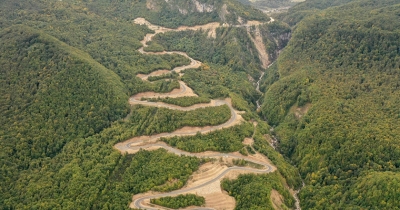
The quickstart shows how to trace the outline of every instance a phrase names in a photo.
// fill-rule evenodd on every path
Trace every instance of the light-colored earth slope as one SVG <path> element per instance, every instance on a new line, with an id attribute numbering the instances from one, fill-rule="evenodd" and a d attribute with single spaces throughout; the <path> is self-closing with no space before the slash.
<path id="1" fill-rule="evenodd" d="M 270 63 L 268 54 L 266 51 L 265 45 L 258 26 L 255 27 L 255 31 L 254 33 L 255 37 L 252 36 L 250 32 L 250 27 L 247 27 L 247 31 L 248 35 L 252 41 L 254 43 L 259 55 L 260 60 L 262 64 L 262 68 L 266 69 Z"/>
<path id="2" fill-rule="evenodd" d="M 283 209 L 282 207 L 283 201 L 283 197 L 278 191 L 273 189 L 271 192 L 270 198 L 272 202 L 274 209 L 278 210 L 282 210 Z"/>

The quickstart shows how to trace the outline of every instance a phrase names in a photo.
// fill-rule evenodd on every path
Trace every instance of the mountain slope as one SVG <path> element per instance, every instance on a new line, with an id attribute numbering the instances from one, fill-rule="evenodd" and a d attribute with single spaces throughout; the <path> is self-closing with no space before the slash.
<path id="1" fill-rule="evenodd" d="M 193 0 L 189 1 L 185 0 L 171 0 L 167 1 L 161 0 L 126 1 L 123 2 L 119 1 L 106 1 L 103 0 L 99 1 L 88 2 L 87 5 L 90 10 L 98 14 L 100 13 L 111 14 L 125 20 L 132 20 L 138 17 L 142 17 L 154 24 L 172 28 L 184 25 L 189 26 L 205 24 L 211 22 L 224 22 L 232 24 L 238 23 L 238 19 L 239 17 L 244 20 L 253 20 L 268 21 L 269 19 L 262 12 L 251 7 L 241 4 L 234 0 Z"/>
<path id="2" fill-rule="evenodd" d="M 241 3 L 251 5 L 261 10 L 265 10 L 267 9 L 274 8 L 289 7 L 295 5 L 297 1 L 287 0 L 237 0 Z"/>
<path id="3" fill-rule="evenodd" d="M 113 121 L 127 114 L 127 91 L 117 75 L 94 61 L 89 55 L 69 46 L 50 36 L 22 25 L 18 25 L 2 30 L 0 34 L 1 40 L 0 60 L 1 64 L 1 95 L 0 104 L 2 116 L 0 119 L 2 124 L 0 145 L 2 149 L 0 165 L 8 167 L 2 167 L 1 196 L 6 197 L 11 192 L 20 171 L 31 169 L 36 159 L 40 162 L 41 158 L 53 157 L 58 154 L 66 143 L 77 137 L 86 137 L 99 132 Z"/>
<path id="4" fill-rule="evenodd" d="M 398 126 L 400 122 L 399 113 L 400 87 L 399 83 L 400 71 L 400 49 L 397 43 L 400 37 L 399 24 L 400 1 L 393 0 L 385 1 L 359 0 L 347 3 L 341 1 L 342 6 L 334 7 L 319 11 L 306 17 L 296 25 L 293 37 L 277 62 L 277 72 L 280 78 L 266 92 L 262 109 L 263 116 L 277 126 L 276 131 L 280 139 L 280 149 L 297 164 L 306 184 L 300 194 L 302 207 L 306 209 L 345 209 L 349 208 L 398 209 L 398 191 L 391 189 L 390 185 L 383 185 L 381 176 L 391 180 L 398 180 L 400 164 L 400 146 Z M 361 193 L 360 189 L 368 189 L 368 193 Z"/>

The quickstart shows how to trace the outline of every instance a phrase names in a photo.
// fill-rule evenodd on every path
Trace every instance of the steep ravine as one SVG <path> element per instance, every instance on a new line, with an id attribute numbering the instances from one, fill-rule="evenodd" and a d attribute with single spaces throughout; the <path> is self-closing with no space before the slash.
<path id="1" fill-rule="evenodd" d="M 263 77 L 268 69 L 272 66 L 275 61 L 274 62 L 270 62 L 268 53 L 267 53 L 263 39 L 263 38 L 260 31 L 259 26 L 255 26 L 254 35 L 254 37 L 253 37 L 249 27 L 247 27 L 247 32 L 249 37 L 256 47 L 257 50 L 259 55 L 259 58 L 262 64 L 262 69 L 263 67 L 264 71 L 262 71 L 260 76 L 255 84 L 256 86 L 256 90 L 261 94 L 260 98 L 256 101 L 257 108 L 257 112 L 261 107 L 260 101 L 263 96 L 263 94 L 260 90 L 260 82 L 262 81 Z M 300 203 L 300 201 L 298 197 L 299 190 L 292 192 L 293 198 L 294 196 L 296 203 L 295 201 L 296 210 L 301 210 Z M 271 145 L 274 149 L 276 149 L 278 142 L 275 136 L 271 137 L 275 140 Z M 270 23 L 275 21 L 272 17 Z M 280 50 L 275 54 L 278 56 L 280 52 Z M 283 38 L 288 39 L 288 36 Z M 276 39 L 275 42 L 279 42 Z M 304 181 L 303 184 L 304 186 Z"/>

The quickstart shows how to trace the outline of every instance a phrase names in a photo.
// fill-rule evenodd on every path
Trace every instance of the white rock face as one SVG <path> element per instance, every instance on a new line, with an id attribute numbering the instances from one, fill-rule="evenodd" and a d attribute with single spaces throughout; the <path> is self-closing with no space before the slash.
<path id="1" fill-rule="evenodd" d="M 205 12 L 210 12 L 214 11 L 214 7 L 212 5 L 202 4 L 196 0 L 192 0 L 196 7 L 197 11 L 202 13 Z"/>
<path id="2" fill-rule="evenodd" d="M 185 9 L 178 8 L 179 12 L 184 15 L 188 14 L 188 11 Z"/>
<path id="3" fill-rule="evenodd" d="M 173 0 L 164 0 L 167 4 L 173 8 L 177 8 L 180 13 L 184 15 L 186 15 L 192 12 L 196 12 L 205 13 L 205 12 L 209 13 L 215 11 L 215 6 L 210 4 L 202 3 L 201 3 L 197 0 L 191 0 L 191 4 L 188 4 L 191 6 L 183 6 L 181 5 L 177 2 Z M 156 8 L 160 6 L 153 0 L 147 0 L 146 3 L 147 8 L 151 10 L 156 10 Z"/>

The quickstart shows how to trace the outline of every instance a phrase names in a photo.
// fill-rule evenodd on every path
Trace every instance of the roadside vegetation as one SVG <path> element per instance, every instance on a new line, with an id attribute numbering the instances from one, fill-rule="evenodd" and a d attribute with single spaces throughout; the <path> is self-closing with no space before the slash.
<path id="1" fill-rule="evenodd" d="M 280 206 L 280 208 L 289 209 L 294 207 L 295 202 L 292 196 L 285 186 L 284 180 L 275 172 L 267 174 L 259 175 L 249 174 L 243 175 L 239 175 L 238 179 L 232 180 L 224 179 L 221 184 L 222 188 L 228 192 L 230 196 L 233 196 L 236 200 L 236 205 L 235 209 L 239 210 L 242 209 L 265 209 L 274 210 L 271 199 L 271 192 L 273 189 L 278 191 L 283 197 L 283 206 Z"/>
<path id="2" fill-rule="evenodd" d="M 150 81 L 155 81 L 163 79 L 177 79 L 179 75 L 179 74 L 175 72 L 170 72 L 172 73 L 169 73 L 157 76 L 150 76 L 147 78 L 149 82 Z"/>
<path id="3" fill-rule="evenodd" d="M 136 114 L 131 116 L 131 121 L 139 125 L 139 129 L 137 131 L 137 135 L 149 135 L 161 133 L 166 132 L 171 132 L 185 126 L 197 126 L 201 127 L 208 126 L 212 126 L 221 124 L 227 121 L 231 118 L 231 111 L 227 105 L 225 105 L 214 107 L 209 107 L 201 108 L 191 111 L 181 111 L 164 108 L 149 107 L 145 106 L 137 105 L 139 106 L 134 106 L 132 112 Z"/>
<path id="4" fill-rule="evenodd" d="M 143 100 L 146 100 L 152 102 L 163 102 L 169 104 L 171 104 L 183 107 L 188 107 L 196 104 L 205 103 L 210 103 L 211 100 L 207 98 L 203 97 L 195 97 L 183 96 L 185 97 L 173 98 L 167 98 L 169 97 L 163 98 L 143 98 Z"/>
<path id="5" fill-rule="evenodd" d="M 256 101 L 260 95 L 254 88 L 251 83 L 247 79 L 247 75 L 243 72 L 233 72 L 225 66 L 216 65 L 212 65 L 209 70 L 198 70 L 190 69 L 185 71 L 185 75 L 183 75 L 182 80 L 195 91 L 195 93 L 202 97 L 213 98 L 227 98 L 233 95 L 232 100 L 233 105 L 241 110 L 254 109 L 255 105 L 251 103 Z"/>
<path id="6" fill-rule="evenodd" d="M 242 124 L 227 128 L 215 131 L 205 134 L 198 134 L 194 136 L 187 136 L 167 138 L 161 138 L 161 142 L 162 140 L 171 146 L 185 151 L 197 153 L 200 152 L 209 151 L 230 152 L 239 151 L 243 146 L 242 142 L 244 138 L 249 137 L 253 134 L 253 126 L 249 123 L 242 123 Z"/>
<path id="7" fill-rule="evenodd" d="M 186 194 L 184 195 L 179 195 L 175 197 L 164 197 L 156 199 L 152 199 L 151 198 L 150 203 L 169 208 L 175 209 L 184 208 L 190 206 L 203 206 L 205 203 L 205 198 L 203 197 L 192 194 Z"/>

